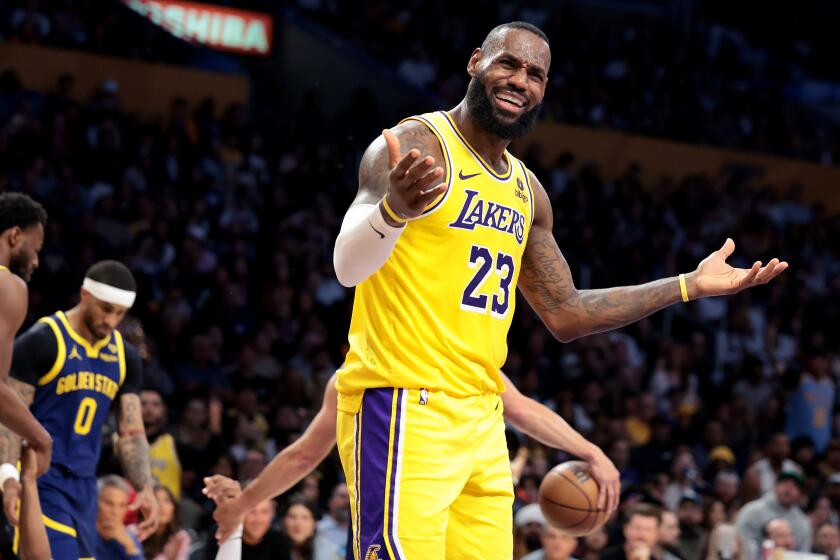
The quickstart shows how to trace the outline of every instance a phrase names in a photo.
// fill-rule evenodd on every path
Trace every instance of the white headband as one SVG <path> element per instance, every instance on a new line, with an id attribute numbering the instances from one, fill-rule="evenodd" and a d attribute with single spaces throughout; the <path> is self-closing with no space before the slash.
<path id="1" fill-rule="evenodd" d="M 99 300 L 116 305 L 119 305 L 128 308 L 132 307 L 136 297 L 136 292 L 122 289 L 100 282 L 94 280 L 86 276 L 81 287 Z"/>

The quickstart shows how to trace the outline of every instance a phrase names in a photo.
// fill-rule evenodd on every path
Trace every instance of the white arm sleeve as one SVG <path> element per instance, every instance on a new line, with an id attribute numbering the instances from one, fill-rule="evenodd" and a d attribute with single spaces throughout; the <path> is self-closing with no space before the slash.
<path id="1" fill-rule="evenodd" d="M 215 560 L 240 560 L 241 556 L 243 525 L 240 524 L 231 536 L 219 547 Z"/>
<path id="2" fill-rule="evenodd" d="M 393 227 L 386 222 L 381 213 L 378 205 L 368 204 L 359 204 L 351 207 L 346 214 L 334 247 L 334 266 L 338 282 L 346 287 L 356 286 L 376 271 L 386 262 L 405 227 Z"/>

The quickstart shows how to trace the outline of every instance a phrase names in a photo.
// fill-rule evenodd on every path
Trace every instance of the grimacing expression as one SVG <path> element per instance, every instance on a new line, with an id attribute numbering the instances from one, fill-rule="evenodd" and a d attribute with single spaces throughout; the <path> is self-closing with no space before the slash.
<path id="1" fill-rule="evenodd" d="M 44 244 L 44 227 L 39 223 L 23 229 L 18 229 L 12 232 L 12 241 L 14 244 L 10 257 L 9 270 L 23 279 L 24 281 L 29 282 L 34 272 L 39 265 L 39 260 L 38 255 Z"/>
<path id="2" fill-rule="evenodd" d="M 467 105 L 472 116 L 485 131 L 503 139 L 510 140 L 524 136 L 533 129 L 544 97 L 551 55 L 549 47 L 542 38 L 529 31 L 515 28 L 504 30 L 483 49 L 476 49 L 470 59 L 468 69 L 471 79 L 467 92 Z"/>

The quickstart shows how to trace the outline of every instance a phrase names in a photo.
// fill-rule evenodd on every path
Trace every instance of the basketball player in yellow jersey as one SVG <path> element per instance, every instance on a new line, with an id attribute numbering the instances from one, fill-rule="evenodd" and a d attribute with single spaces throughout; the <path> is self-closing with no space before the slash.
<path id="1" fill-rule="evenodd" d="M 44 227 L 48 216 L 40 204 L 24 194 L 16 193 L 2 193 L 0 197 L 0 423 L 27 440 L 37 454 L 37 475 L 45 473 L 51 464 L 52 440 L 48 432 L 35 418 L 9 383 L 9 376 L 15 336 L 25 319 L 28 307 L 28 294 L 27 283 L 38 265 L 38 254 L 44 243 Z M 7 478 L 18 478 L 17 470 L 0 467 L 0 490 Z M 0 435 L 0 451 L 13 443 Z"/>
<path id="2" fill-rule="evenodd" d="M 551 232 L 553 215 L 548 197 L 538 179 L 506 150 L 509 142 L 531 130 L 545 92 L 551 57 L 548 38 L 537 27 L 516 21 L 493 28 L 466 65 L 471 79 L 465 99 L 452 110 L 409 118 L 371 144 L 361 160 L 359 192 L 343 222 L 334 253 L 335 272 L 343 285 L 356 287 L 348 356 L 337 378 L 338 399 L 337 440 L 351 494 L 356 558 L 444 558 L 509 559 L 512 551 L 511 484 L 499 395 L 503 387 L 498 373 L 506 358 L 506 337 L 514 307 L 516 285 L 553 335 L 562 341 L 621 327 L 679 301 L 732 293 L 771 280 L 788 266 L 777 259 L 736 270 L 725 262 L 735 248 L 731 239 L 701 262 L 695 271 L 637 286 L 579 291 Z M 597 479 L 603 467 L 595 456 L 586 456 Z"/>

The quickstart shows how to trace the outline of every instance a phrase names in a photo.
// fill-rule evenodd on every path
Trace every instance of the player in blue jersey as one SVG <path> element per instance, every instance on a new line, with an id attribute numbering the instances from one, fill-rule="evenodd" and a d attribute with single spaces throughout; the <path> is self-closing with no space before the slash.
<path id="1" fill-rule="evenodd" d="M 115 261 L 101 261 L 87 271 L 81 290 L 79 304 L 65 313 L 60 311 L 39 321 L 15 342 L 11 376 L 20 393 L 30 404 L 30 410 L 53 437 L 51 469 L 37 483 L 53 557 L 58 560 L 93 557 L 96 538 L 97 491 L 95 474 L 101 450 L 102 430 L 113 401 L 119 401 L 119 437 L 116 447 L 125 475 L 139 492 L 135 505 L 143 515 L 139 537 L 144 538 L 155 530 L 158 520 L 158 505 L 153 494 L 148 444 L 143 426 L 138 392 L 142 381 L 142 364 L 137 350 L 125 342 L 116 328 L 135 301 L 136 280 L 124 265 Z M 13 478 L 4 484 L 4 508 L 10 520 L 16 522 L 15 504 L 20 488 Z M 14 463 L 19 446 L 0 457 L 1 463 Z"/>
<path id="2" fill-rule="evenodd" d="M 11 363 L 14 339 L 26 316 L 28 307 L 28 294 L 27 283 L 38 264 L 38 254 L 43 244 L 46 213 L 41 205 L 24 194 L 16 193 L 2 193 L 0 197 L 0 423 L 7 428 L 0 436 L 0 454 L 12 444 L 11 438 L 6 436 L 10 430 L 26 439 L 37 455 L 38 474 L 43 474 L 50 463 L 51 445 L 50 435 L 35 419 L 8 381 L 8 374 Z M 16 469 L 9 467 L 0 469 L 0 489 L 8 477 L 17 478 Z"/>

